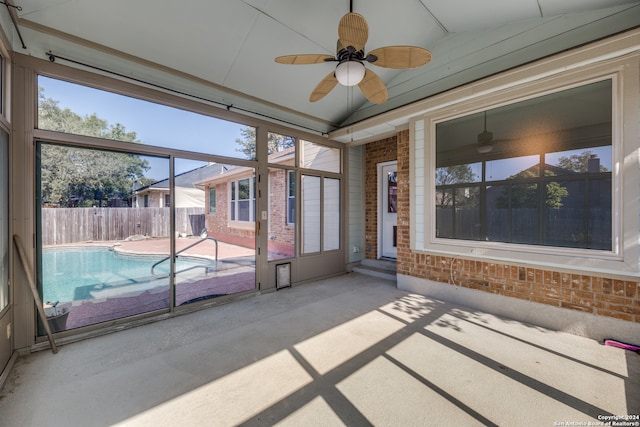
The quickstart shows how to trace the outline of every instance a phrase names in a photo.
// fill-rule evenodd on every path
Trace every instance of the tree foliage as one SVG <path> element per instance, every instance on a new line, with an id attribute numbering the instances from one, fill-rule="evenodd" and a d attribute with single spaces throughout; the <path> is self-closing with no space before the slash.
<path id="1" fill-rule="evenodd" d="M 534 167 L 520 172 L 508 178 L 511 180 L 522 180 L 522 183 L 511 186 L 511 194 L 509 194 L 509 187 L 504 187 L 501 195 L 496 198 L 496 208 L 505 209 L 510 207 L 514 209 L 519 208 L 537 208 L 539 196 L 538 189 L 538 184 L 530 182 L 531 178 L 536 178 L 538 175 L 538 167 Z M 549 208 L 558 209 L 563 206 L 562 200 L 569 195 L 567 188 L 562 186 L 556 181 L 546 183 L 546 192 L 545 205 Z M 555 176 L 552 171 L 546 170 L 544 176 Z"/>
<path id="2" fill-rule="evenodd" d="M 453 165 L 455 166 L 441 167 L 436 169 L 436 186 L 443 186 L 464 183 L 470 183 L 475 181 L 477 177 L 469 165 Z M 457 189 L 456 198 L 456 205 L 461 207 L 463 203 L 474 207 L 477 203 L 478 196 L 477 191 L 462 191 L 465 189 Z M 454 190 L 450 190 L 442 189 L 437 192 L 437 205 L 441 208 L 453 206 L 453 202 Z"/>
<path id="3" fill-rule="evenodd" d="M 42 143 L 40 153 L 42 205 L 63 207 L 70 206 L 84 207 L 101 206 L 110 200 L 119 199 L 126 200 L 135 182 L 145 185 L 152 182 L 143 175 L 149 168 L 148 162 L 136 155 L 130 154 Z M 45 97 L 44 90 L 40 87 L 39 94 L 38 126 L 42 129 L 129 142 L 138 143 L 135 132 L 128 132 L 121 123 L 111 124 L 94 114 L 81 116 L 67 108 L 61 108 L 58 101 Z"/>
<path id="4" fill-rule="evenodd" d="M 256 146 L 256 129 L 253 127 L 246 127 L 241 130 L 242 138 L 236 138 L 235 141 L 240 147 L 235 150 L 238 152 L 243 153 L 247 159 L 257 159 Z M 268 135 L 268 145 L 267 149 L 269 155 L 295 146 L 296 139 L 293 137 L 282 135 L 270 132 Z"/>
<path id="5" fill-rule="evenodd" d="M 579 173 L 587 173 L 589 160 L 594 154 L 591 150 L 586 150 L 579 154 L 575 154 L 568 156 L 563 156 L 558 159 L 558 164 L 557 166 L 568 171 Z M 607 168 L 601 165 L 599 167 L 599 172 L 608 172 Z"/>

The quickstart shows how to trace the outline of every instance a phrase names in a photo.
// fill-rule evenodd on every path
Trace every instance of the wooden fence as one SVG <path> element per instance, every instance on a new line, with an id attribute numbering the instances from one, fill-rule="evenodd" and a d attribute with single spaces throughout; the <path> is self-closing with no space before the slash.
<path id="1" fill-rule="evenodd" d="M 108 241 L 123 240 L 132 235 L 144 235 L 152 237 L 168 237 L 170 233 L 170 208 L 42 208 L 42 244 L 46 246 L 91 241 Z M 204 214 L 204 208 L 176 208 L 176 232 L 197 235 L 202 231 L 205 225 Z"/>

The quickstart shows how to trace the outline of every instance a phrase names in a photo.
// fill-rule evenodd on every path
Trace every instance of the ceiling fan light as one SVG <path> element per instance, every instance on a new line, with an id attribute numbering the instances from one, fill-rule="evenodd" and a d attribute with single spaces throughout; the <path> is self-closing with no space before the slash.
<path id="1" fill-rule="evenodd" d="M 478 145 L 477 148 L 478 153 L 482 154 L 486 154 L 492 151 L 493 150 L 493 146 L 490 144 L 486 144 L 488 145 Z"/>
<path id="2" fill-rule="evenodd" d="M 354 86 L 360 83 L 364 77 L 365 73 L 365 66 L 361 62 L 357 61 L 344 61 L 337 66 L 335 71 L 335 75 L 339 83 L 345 86 Z"/>

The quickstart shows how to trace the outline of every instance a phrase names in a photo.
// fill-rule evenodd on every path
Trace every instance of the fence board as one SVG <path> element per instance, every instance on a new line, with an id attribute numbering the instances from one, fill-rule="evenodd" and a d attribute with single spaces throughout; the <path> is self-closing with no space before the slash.
<path id="1" fill-rule="evenodd" d="M 153 237 L 168 237 L 170 233 L 170 208 L 42 208 L 42 244 L 46 246 L 91 241 L 108 241 L 123 240 L 130 236 L 138 234 Z M 204 227 L 204 208 L 176 208 L 176 231 L 189 234 L 199 234 Z"/>

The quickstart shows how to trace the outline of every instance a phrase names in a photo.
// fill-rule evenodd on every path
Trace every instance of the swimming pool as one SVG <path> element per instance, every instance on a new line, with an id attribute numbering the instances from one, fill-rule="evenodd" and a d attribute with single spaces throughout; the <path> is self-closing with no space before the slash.
<path id="1" fill-rule="evenodd" d="M 168 278 L 170 265 L 169 261 L 164 262 L 155 267 L 155 278 L 151 274 L 151 267 L 165 257 L 159 256 L 141 256 L 123 255 L 106 247 L 79 248 L 66 248 L 44 249 L 42 255 L 43 301 L 70 301 L 94 298 L 92 291 L 101 290 L 108 288 L 124 290 L 126 286 L 143 283 L 153 283 L 153 286 L 168 286 L 169 282 Z M 214 267 L 214 261 L 191 258 L 178 258 L 176 265 L 176 270 L 182 270 L 190 267 L 201 266 Z"/>

